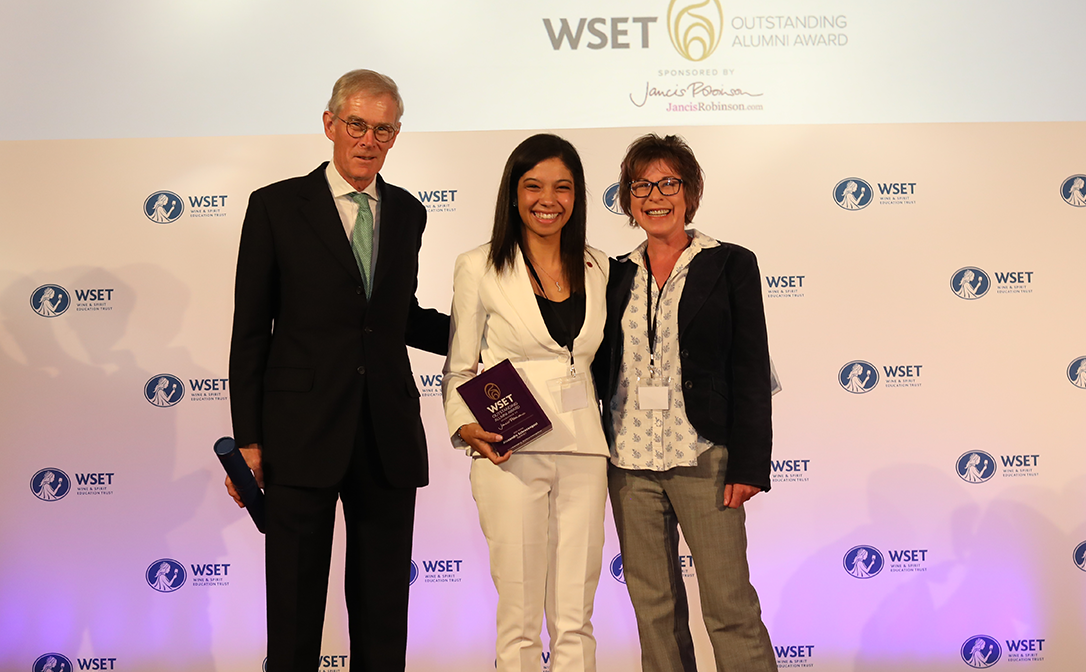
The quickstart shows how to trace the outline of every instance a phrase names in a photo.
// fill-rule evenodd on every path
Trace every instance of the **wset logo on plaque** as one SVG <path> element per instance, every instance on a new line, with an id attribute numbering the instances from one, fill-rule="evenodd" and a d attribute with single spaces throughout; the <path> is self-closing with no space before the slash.
<path id="1" fill-rule="evenodd" d="M 1068 204 L 1075 207 L 1086 207 L 1086 195 L 1083 193 L 1086 188 L 1086 175 L 1073 175 L 1065 180 L 1061 185 L 1060 194 L 1064 201 Z"/>
<path id="2" fill-rule="evenodd" d="M 684 1 L 671 0 L 668 9 L 668 32 L 672 43 L 677 52 L 688 60 L 696 62 L 704 60 L 710 56 L 719 45 L 724 28 L 723 11 L 719 0 Z"/>
<path id="3" fill-rule="evenodd" d="M 59 316 L 68 310 L 71 304 L 71 297 L 69 292 L 61 286 L 53 284 L 47 284 L 39 287 L 33 292 L 30 300 L 31 306 L 38 315 L 49 318 Z"/>
<path id="4" fill-rule="evenodd" d="M 981 269 L 976 267 L 963 267 L 953 274 L 951 280 L 951 288 L 954 294 L 963 300 L 973 300 L 981 298 L 991 289 L 991 283 L 989 275 Z"/>
<path id="5" fill-rule="evenodd" d="M 873 196 L 873 190 L 868 182 L 860 178 L 850 177 L 839 182 L 835 187 L 832 194 L 835 203 L 844 210 L 854 211 L 863 209 L 871 203 Z"/>
<path id="6" fill-rule="evenodd" d="M 625 584 L 624 570 L 621 552 L 613 558 L 609 565 L 609 571 L 614 579 L 619 582 Z"/>
<path id="7" fill-rule="evenodd" d="M 1072 384 L 1081 389 L 1086 389 L 1086 356 L 1082 356 L 1072 361 L 1068 367 L 1067 372 L 1067 377 Z"/>
<path id="8" fill-rule="evenodd" d="M 843 366 L 838 375 L 838 381 L 842 388 L 851 393 L 858 394 L 864 394 L 875 388 L 879 379 L 879 374 L 873 365 L 863 360 L 854 360 Z"/>
<path id="9" fill-rule="evenodd" d="M 145 578 L 149 586 L 159 592 L 167 593 L 176 591 L 183 586 L 187 578 L 187 574 L 183 566 L 173 559 L 165 558 L 152 562 L 145 572 Z"/>
<path id="10" fill-rule="evenodd" d="M 977 635 L 967 639 L 963 644 L 961 650 L 962 660 L 971 667 L 979 669 L 990 668 L 1000 659 L 1002 652 L 1001 647 L 997 640 L 986 635 Z"/>
<path id="11" fill-rule="evenodd" d="M 170 191 L 159 191 L 150 195 L 144 202 L 143 209 L 145 216 L 153 222 L 164 224 L 172 223 L 182 216 L 184 209 L 184 203 L 180 196 Z"/>
<path id="12" fill-rule="evenodd" d="M 961 479 L 968 483 L 982 483 L 988 481 L 995 475 L 996 467 L 996 462 L 992 455 L 986 452 L 978 450 L 974 450 L 961 454 L 956 463 L 956 472 Z"/>
<path id="13" fill-rule="evenodd" d="M 419 570 L 417 564 L 411 559 L 410 564 L 409 585 L 413 585 L 417 580 L 419 576 Z"/>
<path id="14" fill-rule="evenodd" d="M 59 653 L 51 652 L 43 655 L 36 659 L 32 667 L 32 672 L 70 672 L 74 669 L 70 660 L 65 656 Z"/>
<path id="15" fill-rule="evenodd" d="M 606 189 L 603 195 L 603 203 L 608 210 L 614 214 L 621 215 L 625 214 L 622 209 L 619 200 L 619 183 L 616 182 Z"/>
<path id="16" fill-rule="evenodd" d="M 43 501 L 56 501 L 62 499 L 69 493 L 71 486 L 71 480 L 65 472 L 56 468 L 47 468 L 39 471 L 32 476 L 30 483 L 30 488 L 35 497 Z"/>
<path id="17" fill-rule="evenodd" d="M 885 564 L 883 555 L 877 548 L 867 545 L 860 545 L 854 547 L 847 552 L 843 559 L 843 565 L 846 572 L 853 577 L 860 579 L 872 578 L 881 572 Z"/>
<path id="18" fill-rule="evenodd" d="M 184 385 L 180 379 L 168 373 L 162 373 L 152 377 L 145 384 L 143 392 L 146 400 L 154 406 L 163 407 L 169 407 L 175 405 L 181 401 L 185 393 Z"/>

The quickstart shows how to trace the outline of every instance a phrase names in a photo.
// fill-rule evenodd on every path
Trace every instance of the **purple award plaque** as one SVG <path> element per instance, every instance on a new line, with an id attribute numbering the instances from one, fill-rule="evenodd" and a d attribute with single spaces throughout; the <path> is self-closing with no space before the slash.
<path id="1" fill-rule="evenodd" d="M 503 441 L 492 445 L 499 455 L 522 447 L 541 435 L 551 430 L 552 424 L 510 361 L 506 359 L 457 387 L 458 392 L 484 430 L 502 435 Z"/>

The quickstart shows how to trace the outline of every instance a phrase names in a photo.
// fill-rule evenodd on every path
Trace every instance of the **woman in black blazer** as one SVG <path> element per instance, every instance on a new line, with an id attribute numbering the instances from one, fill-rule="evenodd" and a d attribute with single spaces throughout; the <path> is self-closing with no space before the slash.
<path id="1" fill-rule="evenodd" d="M 624 575 L 637 618 L 644 672 L 696 670 L 688 620 L 688 607 L 678 555 L 678 527 L 690 547 L 698 577 L 704 619 L 713 647 L 717 670 L 776 670 L 775 659 L 748 571 L 743 502 L 770 486 L 771 422 L 771 372 L 759 273 L 754 253 L 741 247 L 717 241 L 685 226 L 693 221 L 703 190 L 702 171 L 691 149 L 679 137 L 647 135 L 632 143 L 622 163 L 619 200 L 631 223 L 645 230 L 647 240 L 631 253 L 611 262 L 605 340 L 594 362 L 610 450 L 609 490 L 622 553 Z"/>

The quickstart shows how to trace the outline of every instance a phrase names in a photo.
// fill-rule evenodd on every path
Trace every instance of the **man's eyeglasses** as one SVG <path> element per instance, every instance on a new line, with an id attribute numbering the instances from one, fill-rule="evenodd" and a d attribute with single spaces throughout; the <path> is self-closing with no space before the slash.
<path id="1" fill-rule="evenodd" d="M 337 116 L 338 119 L 345 124 L 348 135 L 353 138 L 358 139 L 362 138 L 369 130 L 373 130 L 375 139 L 380 142 L 390 142 L 399 130 L 395 127 L 390 125 L 383 125 L 371 126 L 363 121 L 347 121 Z"/>
<path id="2" fill-rule="evenodd" d="M 683 182 L 680 178 L 669 177 L 655 182 L 644 180 L 629 182 L 630 191 L 633 196 L 639 198 L 646 198 L 651 194 L 653 187 L 657 188 L 662 195 L 667 196 L 671 196 L 677 194 L 681 189 Z"/>

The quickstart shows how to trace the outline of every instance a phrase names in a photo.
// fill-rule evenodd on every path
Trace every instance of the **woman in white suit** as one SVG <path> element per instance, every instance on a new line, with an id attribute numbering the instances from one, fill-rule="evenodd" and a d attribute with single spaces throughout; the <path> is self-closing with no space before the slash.
<path id="1" fill-rule="evenodd" d="M 451 342 L 442 382 L 446 416 L 454 445 L 465 447 L 473 459 L 469 478 L 490 553 L 492 575 L 498 594 L 496 647 L 498 672 L 541 669 L 541 630 L 544 613 L 549 636 L 551 672 L 589 672 L 596 669 L 591 615 L 601 567 L 608 448 L 601 426 L 590 366 L 603 334 L 608 261 L 603 252 L 585 246 L 586 196 L 583 167 L 574 146 L 558 136 L 543 134 L 527 138 L 507 160 L 497 200 L 491 243 L 460 255 L 455 263 Z M 499 454 L 491 444 L 503 439 L 482 429 L 455 389 L 476 374 L 480 358 L 485 369 L 509 358 L 553 424 L 552 430 L 512 453 Z"/>

